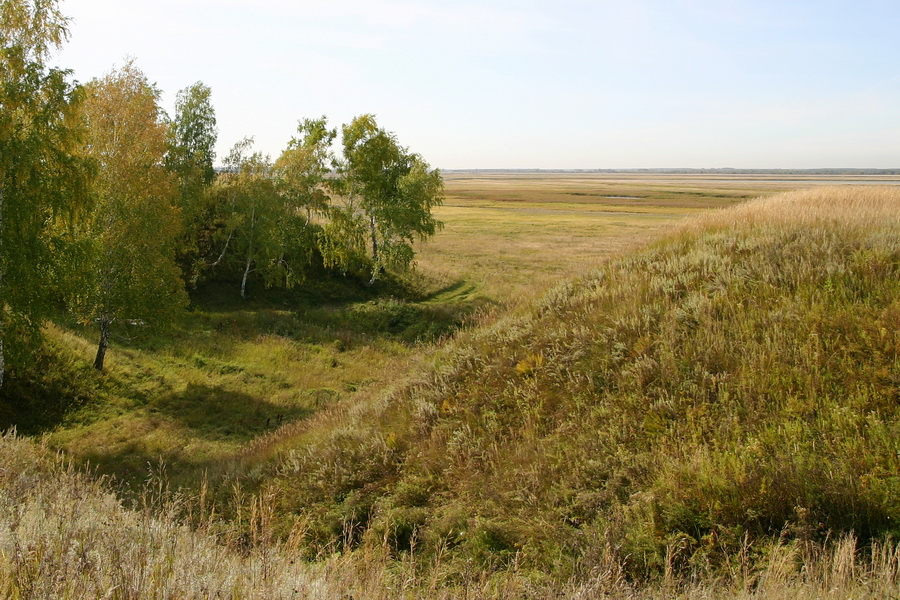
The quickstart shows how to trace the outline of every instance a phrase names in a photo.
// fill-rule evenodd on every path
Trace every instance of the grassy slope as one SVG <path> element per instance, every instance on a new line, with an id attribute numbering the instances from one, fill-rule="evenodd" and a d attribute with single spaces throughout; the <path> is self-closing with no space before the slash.
<path id="1" fill-rule="evenodd" d="M 645 250 L 611 261 L 593 273 L 553 290 L 536 306 L 460 338 L 438 361 L 434 373 L 385 397 L 348 409 L 325 411 L 313 423 L 271 443 L 283 451 L 263 481 L 284 514 L 298 516 L 293 529 L 321 548 L 348 543 L 387 548 L 399 556 L 411 548 L 439 563 L 448 582 L 461 579 L 472 567 L 582 577 L 615 568 L 631 579 L 677 572 L 722 575 L 737 567 L 764 563 L 774 539 L 805 541 L 854 530 L 862 539 L 900 533 L 900 434 L 897 417 L 900 383 L 900 193 L 895 189 L 837 188 L 786 194 L 757 201 L 695 221 Z"/>
<path id="2" fill-rule="evenodd" d="M 367 388 L 378 387 L 422 360 L 418 353 L 452 330 L 484 300 L 470 297 L 449 306 L 431 303 L 426 292 L 386 281 L 371 289 L 340 281 L 325 281 L 312 290 L 309 285 L 286 293 L 268 293 L 265 301 L 239 301 L 236 286 L 211 285 L 195 294 L 193 309 L 167 332 L 137 339 L 114 337 L 104 374 L 98 375 L 89 364 L 96 350 L 94 331 L 72 324 L 48 326 L 42 351 L 24 373 L 14 372 L 0 399 L 0 418 L 17 424 L 20 433 L 50 432 L 51 443 L 127 482 L 139 483 L 162 462 L 179 484 L 195 484 L 201 472 L 214 472 L 247 442 Z"/>
<path id="3" fill-rule="evenodd" d="M 198 497 L 173 496 L 154 486 L 144 494 L 139 510 L 125 510 L 103 482 L 75 470 L 61 457 L 30 441 L 8 435 L 0 436 L 0 574 L 0 596 L 5 598 L 138 599 L 175 598 L 184 599 L 233 598 L 266 600 L 355 598 L 359 600 L 428 599 L 504 600 L 559 597 L 586 600 L 596 598 L 766 598 L 771 600 L 876 597 L 896 597 L 900 580 L 900 550 L 893 544 L 876 544 L 867 557 L 856 551 L 854 538 L 845 536 L 828 551 L 812 548 L 812 552 L 782 544 L 773 548 L 763 573 L 740 573 L 731 581 L 696 581 L 680 587 L 669 576 L 657 585 L 640 590 L 631 589 L 614 571 L 599 572 L 587 583 L 574 581 L 555 586 L 537 585 L 513 571 L 489 578 L 473 569 L 456 585 L 423 572 L 412 552 L 398 562 L 376 552 L 338 556 L 313 564 L 297 560 L 298 538 L 279 540 L 272 535 L 273 506 L 264 497 L 251 502 L 240 527 L 221 524 L 209 510 L 202 491 Z M 798 574 L 795 565 L 802 560 L 806 568 Z"/>

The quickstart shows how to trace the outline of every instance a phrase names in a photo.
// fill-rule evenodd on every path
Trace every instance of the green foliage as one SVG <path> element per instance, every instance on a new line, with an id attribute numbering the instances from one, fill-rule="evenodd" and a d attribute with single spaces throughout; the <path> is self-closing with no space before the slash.
<path id="1" fill-rule="evenodd" d="M 184 279 L 195 284 L 201 275 L 201 259 L 208 251 L 209 206 L 207 197 L 209 188 L 215 178 L 214 162 L 215 156 L 214 148 L 217 138 L 216 116 L 211 101 L 211 89 L 200 81 L 178 92 L 176 99 L 175 115 L 167 127 L 165 166 L 177 177 L 179 186 L 179 198 L 177 203 L 185 227 L 178 251 L 178 260 L 184 274 Z"/>
<path id="2" fill-rule="evenodd" d="M 411 245 L 415 239 L 423 240 L 433 235 L 440 226 L 431 211 L 443 201 L 443 182 L 439 171 L 431 169 L 422 157 L 399 145 L 394 135 L 378 127 L 373 115 L 362 115 L 342 127 L 343 160 L 339 165 L 340 179 L 332 185 L 344 199 L 343 205 L 333 209 L 334 226 L 326 229 L 325 260 L 346 270 L 364 254 L 366 245 L 370 243 L 372 283 L 386 267 L 406 269 L 415 256 Z M 337 245 L 332 240 L 344 240 L 344 246 L 337 253 L 330 250 Z"/>
<path id="3" fill-rule="evenodd" d="M 330 146 L 336 136 L 336 130 L 327 128 L 327 121 L 324 116 L 319 119 L 305 119 L 298 124 L 298 137 L 292 139 L 275 164 L 275 168 L 283 196 L 290 210 L 296 212 L 305 212 L 307 225 L 311 222 L 314 216 L 323 216 L 327 214 L 330 200 L 325 188 L 326 180 L 333 158 Z"/>
<path id="4" fill-rule="evenodd" d="M 22 329 L 5 326 L 11 321 L 26 324 L 33 333 L 47 314 L 51 276 L 51 234 L 53 221 L 69 221 L 77 210 L 85 204 L 89 166 L 74 153 L 79 140 L 79 130 L 73 118 L 79 94 L 67 71 L 47 68 L 45 62 L 51 50 L 59 48 L 67 36 L 66 19 L 60 14 L 55 1 L 33 3 L 22 0 L 4 0 L 0 6 L 0 157 L 0 385 L 3 378 L 5 350 L 27 341 L 31 336 L 10 335 Z"/>
<path id="5" fill-rule="evenodd" d="M 214 164 L 215 154 L 214 146 L 217 140 L 217 132 L 215 111 L 211 103 L 211 89 L 200 81 L 178 92 L 175 107 L 176 113 L 167 130 L 167 150 L 165 161 L 166 167 L 178 176 L 180 185 L 181 197 L 186 206 L 196 201 L 203 188 L 211 184 L 215 176 Z"/>
<path id="6" fill-rule="evenodd" d="M 81 250 L 82 263 L 76 269 L 78 279 L 69 287 L 72 305 L 85 323 L 97 323 L 100 329 L 100 342 L 95 366 L 101 370 L 111 327 L 140 324 L 160 328 L 168 325 L 188 300 L 174 258 L 176 242 L 181 231 L 181 224 L 174 204 L 176 193 L 175 182 L 163 166 L 165 147 L 165 128 L 158 105 L 158 92 L 133 64 L 129 64 L 89 84 L 82 112 L 88 133 L 84 153 L 99 165 L 99 173 L 93 188 L 95 202 L 90 213 L 78 223 L 74 233 Z"/>
<path id="7" fill-rule="evenodd" d="M 209 267 L 217 267 L 221 264 L 220 270 L 240 277 L 240 298 L 246 298 L 247 283 L 250 275 L 255 273 L 268 286 L 291 287 L 303 278 L 306 265 L 312 260 L 317 229 L 309 222 L 292 194 L 300 194 L 297 189 L 279 181 L 274 167 L 268 158 L 258 153 L 248 154 L 253 140 L 246 138 L 235 145 L 225 163 L 226 171 L 219 176 L 213 189 L 217 218 L 221 225 L 215 235 L 220 251 L 219 256 Z"/>
<path id="8" fill-rule="evenodd" d="M 326 118 L 301 120 L 295 136 L 274 164 L 259 153 L 251 153 L 252 138 L 246 138 L 235 145 L 211 188 L 206 188 L 210 151 L 207 147 L 214 139 L 215 118 L 209 103 L 209 89 L 199 83 L 179 94 L 178 113 L 169 134 L 166 165 L 181 181 L 181 208 L 188 227 L 181 251 L 182 268 L 193 287 L 210 278 L 240 279 L 241 297 L 246 298 L 248 281 L 259 280 L 265 285 L 289 288 L 305 279 L 306 273 L 320 265 L 354 276 L 367 272 L 371 283 L 387 268 L 405 269 L 414 261 L 413 240 L 428 238 L 440 227 L 431 210 L 442 202 L 443 184 L 439 171 L 431 170 L 421 157 L 399 146 L 394 136 L 377 127 L 371 115 L 362 116 L 344 128 L 344 162 L 337 163 L 330 147 L 338 132 L 328 128 Z"/>
<path id="9" fill-rule="evenodd" d="M 351 202 L 345 205 L 335 204 L 329 208 L 327 221 L 323 226 L 319 241 L 319 245 L 325 266 L 335 269 L 344 274 L 361 274 L 370 271 L 371 264 L 367 254 L 366 240 L 367 230 L 366 224 Z"/>

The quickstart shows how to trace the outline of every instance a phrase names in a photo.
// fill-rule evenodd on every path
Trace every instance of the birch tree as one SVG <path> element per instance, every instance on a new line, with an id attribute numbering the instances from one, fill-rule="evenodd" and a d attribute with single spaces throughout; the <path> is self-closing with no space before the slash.
<path id="1" fill-rule="evenodd" d="M 35 332 L 45 314 L 48 266 L 51 259 L 48 243 L 48 228 L 55 220 L 69 220 L 85 201 L 88 169 L 85 161 L 75 156 L 79 133 L 73 118 L 79 94 L 67 71 L 47 67 L 46 63 L 51 52 L 59 48 L 67 38 L 67 19 L 60 13 L 56 0 L 1 0 L 0 5 L 0 386 L 6 373 L 6 359 L 10 350 L 16 351 L 23 340 L 12 332 Z"/>
<path id="2" fill-rule="evenodd" d="M 77 231 L 86 253 L 81 278 L 84 283 L 74 292 L 74 303 L 84 320 L 96 324 L 99 330 L 99 341 L 94 367 L 102 371 L 112 330 L 130 326 L 165 327 L 188 300 L 173 257 L 180 230 L 180 220 L 175 204 L 178 193 L 177 182 L 165 168 L 163 162 L 166 150 L 166 127 L 158 103 L 159 93 L 135 65 L 129 61 L 124 67 L 88 84 L 82 112 L 88 133 L 84 152 L 98 164 L 98 173 L 93 190 L 95 196 L 92 211 Z"/>
<path id="3" fill-rule="evenodd" d="M 279 231 L 283 253 L 280 270 L 277 274 L 279 285 L 290 286 L 303 278 L 304 271 L 313 261 L 321 238 L 322 224 L 327 216 L 331 202 L 328 185 L 334 161 L 331 145 L 337 134 L 336 130 L 327 126 L 327 120 L 324 116 L 318 119 L 304 119 L 298 123 L 297 137 L 293 138 L 275 163 L 275 173 L 284 211 L 279 224 Z"/>
<path id="4" fill-rule="evenodd" d="M 210 248 L 212 228 L 208 191 L 216 175 L 214 167 L 215 153 L 214 149 L 218 135 L 216 116 L 211 101 L 211 89 L 200 81 L 178 92 L 176 97 L 175 114 L 167 130 L 166 167 L 177 177 L 179 188 L 178 205 L 185 226 L 177 254 L 186 281 L 196 284 L 203 271 L 201 257 L 208 253 Z"/>
<path id="5" fill-rule="evenodd" d="M 305 214 L 307 224 L 311 223 L 313 216 L 326 216 L 330 200 L 326 187 L 326 182 L 334 160 L 331 145 L 337 134 L 336 130 L 327 128 L 327 120 L 324 116 L 319 119 L 305 119 L 298 124 L 298 137 L 293 138 L 274 165 L 281 184 L 282 193 L 287 204 L 297 211 Z"/>
<path id="6" fill-rule="evenodd" d="M 240 280 L 240 295 L 242 299 L 246 298 L 248 281 L 252 274 L 259 275 L 268 286 L 276 283 L 285 272 L 284 247 L 282 228 L 285 215 L 285 204 L 278 192 L 272 164 L 268 157 L 258 152 L 251 152 L 253 138 L 245 138 L 234 146 L 224 163 L 225 168 L 216 183 L 214 192 L 217 198 L 220 227 L 217 236 L 221 250 L 215 261 L 209 265 L 236 274 Z"/>
<path id="7" fill-rule="evenodd" d="M 342 128 L 343 159 L 339 170 L 341 177 L 336 187 L 345 198 L 344 206 L 335 210 L 335 221 L 350 235 L 349 242 L 358 247 L 360 227 L 365 227 L 371 252 L 371 286 L 385 267 L 407 268 L 415 256 L 412 245 L 415 240 L 423 240 L 435 234 L 442 224 L 433 217 L 432 209 L 443 202 L 443 182 L 439 171 L 431 169 L 422 157 L 399 145 L 396 137 L 378 126 L 373 115 L 361 115 Z"/>

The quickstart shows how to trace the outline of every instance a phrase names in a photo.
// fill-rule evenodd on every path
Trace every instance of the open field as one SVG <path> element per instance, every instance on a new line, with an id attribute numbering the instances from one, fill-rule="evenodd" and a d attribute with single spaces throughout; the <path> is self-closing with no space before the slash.
<path id="1" fill-rule="evenodd" d="M 445 225 L 444 230 L 420 248 L 418 261 L 424 271 L 441 274 L 449 281 L 466 282 L 455 289 L 479 293 L 498 301 L 529 297 L 566 276 L 593 267 L 612 254 L 646 243 L 663 229 L 693 214 L 727 207 L 754 197 L 821 185 L 874 183 L 900 186 L 900 176 L 854 176 L 712 175 L 549 173 L 452 173 L 445 175 L 446 201 L 436 212 Z"/>

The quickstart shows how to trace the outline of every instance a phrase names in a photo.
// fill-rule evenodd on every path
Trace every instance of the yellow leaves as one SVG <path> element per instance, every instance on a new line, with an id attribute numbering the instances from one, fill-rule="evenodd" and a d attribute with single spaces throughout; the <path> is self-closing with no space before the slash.
<path id="1" fill-rule="evenodd" d="M 542 351 L 537 353 L 530 353 L 523 359 L 517 363 L 515 369 L 518 374 L 524 377 L 530 377 L 534 376 L 536 372 L 542 369 L 544 365 L 544 356 Z"/>
<path id="2" fill-rule="evenodd" d="M 103 171 L 115 181 L 121 178 L 129 179 L 152 165 L 160 165 L 166 150 L 166 127 L 161 118 L 161 111 L 158 106 L 158 92 L 133 62 L 129 62 L 120 69 L 112 71 L 101 79 L 90 82 L 87 86 L 87 95 L 83 107 L 83 115 L 89 131 L 87 152 L 104 166 Z"/>
<path id="3" fill-rule="evenodd" d="M 398 437 L 395 432 L 391 431 L 385 436 L 384 441 L 385 445 L 389 450 L 394 451 L 398 450 L 400 446 L 400 442 Z"/>

